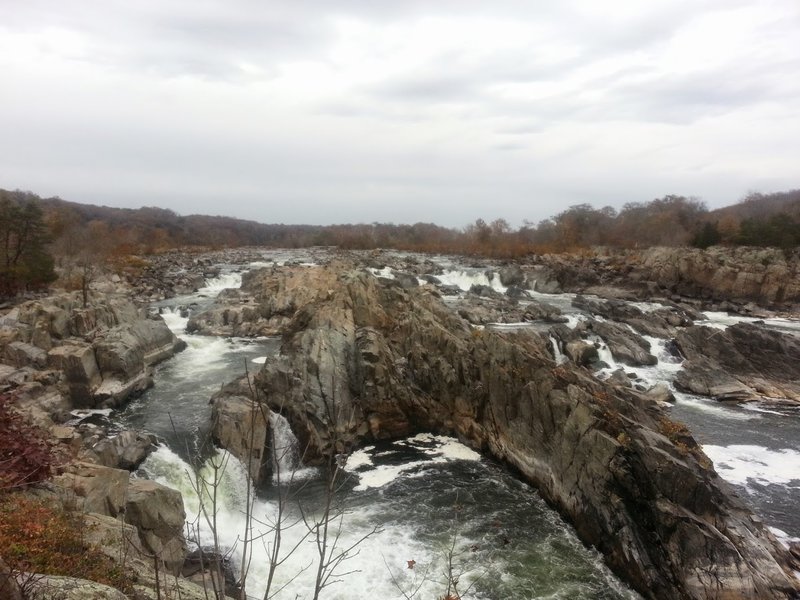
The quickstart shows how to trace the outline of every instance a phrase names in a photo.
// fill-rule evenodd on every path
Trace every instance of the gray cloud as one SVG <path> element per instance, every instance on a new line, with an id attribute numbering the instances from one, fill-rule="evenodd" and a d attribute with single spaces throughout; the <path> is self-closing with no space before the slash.
<path id="1" fill-rule="evenodd" d="M 302 0 L 291 3 L 144 0 L 134 3 L 123 1 L 0 0 L 0 61 L 6 93 L 0 96 L 0 128 L 8 142 L 0 147 L 0 187 L 22 187 L 71 199 L 121 205 L 163 204 L 182 213 L 207 212 L 286 222 L 432 221 L 459 226 L 478 217 L 539 220 L 580 201 L 614 205 L 674 193 L 702 195 L 712 205 L 734 200 L 750 188 L 796 187 L 794 166 L 784 157 L 800 155 L 800 119 L 794 109 L 800 99 L 798 31 L 800 11 L 794 0 L 699 0 L 657 1 L 626 10 L 581 0 L 559 3 L 409 0 L 405 2 Z M 703 56 L 728 34 L 727 15 L 742 29 L 743 45 L 704 63 Z M 701 22 L 708 36 L 686 49 L 686 34 Z M 675 59 L 697 52 L 697 61 Z"/>

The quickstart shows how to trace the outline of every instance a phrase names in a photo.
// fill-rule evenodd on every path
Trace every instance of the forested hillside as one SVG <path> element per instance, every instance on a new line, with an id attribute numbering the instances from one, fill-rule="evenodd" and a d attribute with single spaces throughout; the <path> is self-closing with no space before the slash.
<path id="1" fill-rule="evenodd" d="M 573 205 L 551 218 L 515 229 L 502 218 L 488 222 L 480 219 L 462 229 L 451 229 L 428 223 L 405 225 L 379 223 L 318 226 L 298 224 L 265 224 L 223 216 L 179 215 L 168 209 L 153 207 L 127 209 L 88 205 L 51 198 L 44 199 L 30 192 L 0 190 L 0 262 L 0 296 L 11 296 L 22 290 L 45 285 L 54 279 L 54 263 L 76 288 L 85 288 L 98 266 L 111 261 L 120 267 L 130 264 L 132 256 L 151 254 L 179 247 L 219 248 L 256 245 L 274 247 L 336 246 L 349 249 L 393 248 L 407 250 L 512 258 L 536 253 L 576 251 L 593 246 L 628 248 L 655 246 L 707 246 L 716 244 L 790 247 L 800 246 L 800 190 L 768 194 L 751 194 L 738 203 L 712 212 L 698 199 L 672 195 L 646 202 L 627 203 L 619 211 L 611 207 L 596 208 L 588 204 Z"/>

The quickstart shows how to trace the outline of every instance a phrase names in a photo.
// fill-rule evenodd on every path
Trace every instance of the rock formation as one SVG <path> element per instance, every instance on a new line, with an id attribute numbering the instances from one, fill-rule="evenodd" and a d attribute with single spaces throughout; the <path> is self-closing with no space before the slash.
<path id="1" fill-rule="evenodd" d="M 730 494 L 688 432 L 667 419 L 656 401 L 631 391 L 602 384 L 574 365 L 555 365 L 544 339 L 532 331 L 505 333 L 475 329 L 442 303 L 437 293 L 425 286 L 409 288 L 378 278 L 347 262 L 327 267 L 260 272 L 250 284 L 261 315 L 280 314 L 287 319 L 281 355 L 258 374 L 257 382 L 271 406 L 283 408 L 301 442 L 311 455 L 347 452 L 361 441 L 398 437 L 421 431 L 448 432 L 515 468 L 574 525 L 583 540 L 601 550 L 610 566 L 647 598 L 787 598 L 798 592 L 797 581 L 791 573 L 791 557 L 756 518 Z"/>
<path id="2" fill-rule="evenodd" d="M 800 340 L 796 337 L 754 324 L 740 323 L 723 330 L 695 326 L 680 331 L 676 338 L 676 346 L 687 359 L 675 382 L 679 389 L 724 400 L 785 399 L 800 403 Z"/>
<path id="3" fill-rule="evenodd" d="M 652 247 L 647 249 L 627 250 L 597 249 L 594 253 L 582 256 L 566 255 L 547 255 L 536 259 L 535 264 L 526 266 L 526 280 L 531 288 L 545 292 L 559 292 L 564 291 L 605 294 L 603 290 L 609 287 L 628 290 L 642 298 L 651 298 L 655 296 L 700 299 L 705 300 L 707 307 L 753 314 L 758 314 L 759 310 L 756 305 L 782 307 L 800 303 L 800 254 L 771 248 L 735 247 L 712 247 L 704 250 L 679 247 Z"/>
<path id="4" fill-rule="evenodd" d="M 68 408 L 87 408 L 120 405 L 132 395 L 152 385 L 150 367 L 171 356 L 183 347 L 183 343 L 172 333 L 160 317 L 151 317 L 125 298 L 97 295 L 90 306 L 83 305 L 78 293 L 70 293 L 24 303 L 10 311 L 0 319 L 0 361 L 19 370 L 30 368 L 42 371 L 51 370 L 62 380 Z"/>

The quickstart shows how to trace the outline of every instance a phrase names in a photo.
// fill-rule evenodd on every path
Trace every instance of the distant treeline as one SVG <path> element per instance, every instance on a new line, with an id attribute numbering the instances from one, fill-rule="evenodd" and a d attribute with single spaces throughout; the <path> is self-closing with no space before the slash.
<path id="1" fill-rule="evenodd" d="M 459 230 L 428 223 L 401 225 L 380 223 L 332 225 L 328 226 L 265 224 L 223 216 L 179 215 L 168 209 L 152 207 L 124 209 L 73 203 L 57 198 L 44 199 L 30 192 L 0 190 L 0 233 L 3 237 L 0 293 L 47 283 L 53 276 L 48 254 L 54 256 L 58 266 L 76 266 L 85 282 L 88 272 L 100 262 L 184 247 L 219 248 L 245 246 L 293 247 L 334 246 L 350 249 L 392 248 L 406 250 L 513 258 L 534 253 L 573 251 L 598 245 L 627 248 L 660 245 L 705 247 L 713 244 L 794 247 L 800 245 L 800 190 L 768 194 L 752 193 L 738 203 L 712 212 L 698 199 L 672 195 L 646 202 L 627 203 L 619 211 L 611 207 L 596 208 L 588 204 L 573 205 L 551 218 L 535 223 L 527 222 L 515 230 L 503 218 L 487 222 L 481 219 Z"/>

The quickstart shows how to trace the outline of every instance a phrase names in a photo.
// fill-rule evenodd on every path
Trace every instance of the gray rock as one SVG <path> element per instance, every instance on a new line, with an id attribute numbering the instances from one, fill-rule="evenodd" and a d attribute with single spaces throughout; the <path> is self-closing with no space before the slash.
<path id="1" fill-rule="evenodd" d="M 178 491 L 148 480 L 134 479 L 130 481 L 125 509 L 125 521 L 137 528 L 140 540 L 145 550 L 154 555 L 163 562 L 166 569 L 177 575 L 180 571 L 186 555 L 186 547 L 183 532 L 185 517 L 182 496 Z"/>
<path id="2" fill-rule="evenodd" d="M 106 466 L 133 471 L 155 450 L 157 441 L 155 436 L 130 430 L 126 430 L 110 438 L 101 439 L 92 449 L 92 453 L 97 459 L 98 463 Z"/>
<path id="3" fill-rule="evenodd" d="M 524 287 L 525 283 L 525 274 L 519 265 L 510 265 L 499 270 L 499 277 L 501 284 L 505 287 L 509 287 L 513 286 L 520 287 Z"/>
<path id="4" fill-rule="evenodd" d="M 58 495 L 62 498 L 66 505 L 87 513 L 96 513 L 116 517 L 124 511 L 129 480 L 129 475 L 128 471 L 103 466 L 86 462 L 78 462 L 68 464 L 64 473 L 53 478 L 53 484 Z"/>
<path id="5" fill-rule="evenodd" d="M 37 575 L 30 579 L 29 589 L 25 598 L 32 600 L 128 600 L 127 596 L 115 588 L 93 581 L 78 578 L 50 575 Z"/>
<path id="6" fill-rule="evenodd" d="M 7 361 L 11 364 L 20 367 L 25 367 L 27 366 L 39 369 L 44 369 L 47 365 L 47 353 L 39 347 L 24 342 L 16 341 L 6 346 L 3 353 Z"/>
<path id="7" fill-rule="evenodd" d="M 362 441 L 402 436 L 421 431 L 450 431 L 466 443 L 512 465 L 572 522 L 582 540 L 600 549 L 610 566 L 646 597 L 703 599 L 718 596 L 720 581 L 730 598 L 783 599 L 798 591 L 798 583 L 791 573 L 791 557 L 737 499 L 727 495 L 707 458 L 688 433 L 670 425 L 660 408 L 637 392 L 604 384 L 569 363 L 554 367 L 546 340 L 531 332 L 511 335 L 470 329 L 437 298 L 423 290 L 388 286 L 350 266 L 339 264 L 300 273 L 289 269 L 281 271 L 284 290 L 305 283 L 304 297 L 317 296 L 299 311 L 285 334 L 281 357 L 265 366 L 256 379 L 271 404 L 283 407 L 309 459 L 346 452 Z"/>
<path id="8" fill-rule="evenodd" d="M 231 395 L 223 393 L 212 399 L 212 435 L 216 444 L 229 451 L 245 465 L 254 481 L 259 482 L 269 469 L 268 453 L 269 431 L 269 407 L 260 406 L 247 397 L 239 395 Z"/>

